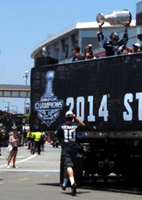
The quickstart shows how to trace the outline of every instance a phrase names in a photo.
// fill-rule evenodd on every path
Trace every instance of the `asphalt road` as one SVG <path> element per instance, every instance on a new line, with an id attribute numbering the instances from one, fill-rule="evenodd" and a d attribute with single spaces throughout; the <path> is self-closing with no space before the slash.
<path id="1" fill-rule="evenodd" d="M 135 186 L 126 186 L 121 184 L 123 183 L 110 182 L 106 184 L 102 182 L 93 184 L 93 185 L 89 184 L 81 187 L 77 189 L 77 195 L 74 197 L 71 196 L 71 191 L 69 187 L 64 191 L 62 191 L 59 182 L 60 155 L 60 148 L 54 148 L 49 144 L 45 144 L 45 151 L 40 154 L 42 155 L 31 155 L 27 147 L 19 147 L 16 164 L 17 168 L 15 169 L 11 168 L 7 170 L 7 159 L 8 153 L 6 148 L 2 148 L 2 155 L 0 158 L 0 200 L 41 200 L 39 199 L 46 200 L 68 200 L 74 198 L 78 199 L 91 200 L 124 200 L 133 200 L 142 199 L 142 193 L 140 189 L 135 188 Z"/>

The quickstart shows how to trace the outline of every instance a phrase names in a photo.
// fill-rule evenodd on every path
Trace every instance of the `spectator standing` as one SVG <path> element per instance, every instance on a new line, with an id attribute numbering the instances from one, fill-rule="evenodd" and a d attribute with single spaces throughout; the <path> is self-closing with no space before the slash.
<path id="1" fill-rule="evenodd" d="M 26 129 L 24 129 L 22 137 L 23 139 L 23 147 L 25 143 L 26 147 L 27 145 L 27 133 Z"/>
<path id="2" fill-rule="evenodd" d="M 37 151 L 38 153 L 38 155 L 40 155 L 41 149 L 41 139 L 42 135 L 41 132 L 35 132 L 34 135 L 34 141 L 33 154 Z"/>
<path id="3" fill-rule="evenodd" d="M 55 133 L 55 137 L 59 139 L 60 140 L 62 149 L 61 154 L 61 162 L 63 163 L 64 169 L 64 178 L 62 186 L 62 189 L 65 190 L 67 185 L 68 179 L 69 178 L 71 184 L 71 188 L 72 194 L 74 197 L 76 193 L 77 184 L 76 186 L 74 175 L 74 172 L 73 168 L 77 168 L 78 167 L 77 160 L 77 155 L 79 151 L 80 147 L 76 140 L 77 138 L 77 133 L 82 127 L 86 125 L 79 119 L 75 116 L 72 111 L 68 111 L 65 115 L 66 122 L 60 126 L 59 127 Z M 73 122 L 72 122 L 73 119 L 79 123 Z"/>
<path id="4" fill-rule="evenodd" d="M 13 128 L 13 132 L 12 130 L 13 134 L 11 136 L 10 134 L 9 141 L 10 146 L 11 144 L 12 149 L 10 151 L 10 155 L 8 159 L 8 160 L 7 168 L 11 168 L 10 167 L 9 165 L 13 157 L 13 168 L 16 168 L 15 164 L 16 160 L 16 158 L 18 150 L 18 145 L 17 132 L 16 128 L 17 128 L 14 124 Z"/>
<path id="5" fill-rule="evenodd" d="M 45 132 L 42 132 L 41 135 L 41 143 L 42 151 L 44 151 L 44 145 L 46 140 L 46 136 Z"/>
<path id="6" fill-rule="evenodd" d="M 17 135 L 20 146 L 21 144 L 22 135 L 21 131 L 18 131 Z"/>
<path id="7" fill-rule="evenodd" d="M 30 148 L 30 152 L 33 153 L 34 148 L 34 144 L 35 132 L 31 132 L 31 141 Z"/>
<path id="8" fill-rule="evenodd" d="M 31 141 L 31 132 L 32 131 L 28 130 L 27 135 L 27 147 L 28 145 L 27 149 L 30 149 Z"/>

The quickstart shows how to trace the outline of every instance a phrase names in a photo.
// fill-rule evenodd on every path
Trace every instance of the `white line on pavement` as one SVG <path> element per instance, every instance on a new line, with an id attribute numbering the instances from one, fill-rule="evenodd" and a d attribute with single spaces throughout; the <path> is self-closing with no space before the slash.
<path id="1" fill-rule="evenodd" d="M 36 154 L 33 155 L 27 158 L 20 161 L 17 161 L 16 164 L 24 162 L 33 158 L 37 156 Z M 8 165 L 6 164 L 2 165 L 0 165 L 0 168 L 2 168 Z"/>
<path id="2" fill-rule="evenodd" d="M 20 159 L 24 158 L 24 156 L 17 156 L 16 159 Z M 0 159 L 7 159 L 8 155 L 7 157 L 0 156 Z"/>
<path id="3" fill-rule="evenodd" d="M 16 164 L 24 162 L 33 158 L 37 156 L 37 154 L 35 154 L 27 158 L 20 161 L 15 162 L 18 163 Z"/>
<path id="4" fill-rule="evenodd" d="M 16 171 L 21 172 L 60 172 L 60 170 L 39 170 L 25 169 L 21 169 L 15 168 L 17 169 L 13 168 L 15 169 L 12 168 L 8 168 L 10 169 L 0 169 L 0 171 L 11 171 L 9 172 L 14 171 L 18 172 Z"/>

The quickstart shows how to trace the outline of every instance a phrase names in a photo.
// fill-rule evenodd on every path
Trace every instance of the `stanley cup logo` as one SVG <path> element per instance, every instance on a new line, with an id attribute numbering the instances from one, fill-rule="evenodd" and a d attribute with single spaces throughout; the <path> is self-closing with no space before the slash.
<path id="1" fill-rule="evenodd" d="M 54 71 L 48 71 L 46 75 L 46 86 L 45 91 L 43 97 L 45 98 L 49 98 L 54 96 L 53 89 L 53 83 L 54 75 Z"/>
<path id="2" fill-rule="evenodd" d="M 42 97 L 41 95 L 40 101 L 35 102 L 35 109 L 37 112 L 37 116 L 41 121 L 42 119 L 42 123 L 46 124 L 48 128 L 53 122 L 55 122 L 60 115 L 60 111 L 63 107 L 63 100 L 57 98 L 57 96 L 54 96 L 53 87 L 53 83 L 55 72 L 53 71 L 48 71 L 46 74 L 46 80 L 45 91 L 43 95 Z"/>

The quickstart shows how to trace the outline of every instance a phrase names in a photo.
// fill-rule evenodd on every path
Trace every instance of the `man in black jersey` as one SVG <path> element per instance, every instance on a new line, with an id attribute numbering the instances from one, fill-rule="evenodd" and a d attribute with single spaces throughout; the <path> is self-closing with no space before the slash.
<path id="1" fill-rule="evenodd" d="M 76 116 L 72 111 L 67 111 L 65 115 L 66 122 L 64 124 L 60 125 L 56 132 L 55 133 L 55 137 L 56 137 L 60 140 L 62 149 L 61 154 L 61 162 L 63 162 L 64 168 L 64 178 L 62 186 L 62 189 L 65 190 L 67 185 L 68 179 L 69 178 L 71 184 L 71 188 L 72 194 L 74 197 L 76 193 L 76 188 L 77 186 L 75 182 L 74 175 L 73 167 L 75 167 L 77 162 L 77 158 L 76 157 L 79 151 L 80 147 L 76 140 L 77 138 L 77 132 L 82 129 L 83 126 L 85 126 L 84 122 L 83 122 L 79 119 Z M 73 118 L 75 122 L 72 122 Z"/>
<path id="2" fill-rule="evenodd" d="M 129 26 L 130 25 L 126 25 L 125 28 L 125 32 L 122 39 L 120 40 L 119 41 L 119 37 L 118 33 L 114 32 L 111 33 L 110 38 L 110 39 L 105 38 L 102 31 L 102 25 L 105 23 L 103 22 L 104 23 L 99 23 L 99 32 L 97 33 L 98 39 L 98 41 L 103 43 L 103 47 L 106 51 L 106 56 L 120 55 L 126 47 L 126 45 L 128 41 L 128 34 L 127 30 Z"/>

